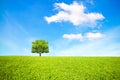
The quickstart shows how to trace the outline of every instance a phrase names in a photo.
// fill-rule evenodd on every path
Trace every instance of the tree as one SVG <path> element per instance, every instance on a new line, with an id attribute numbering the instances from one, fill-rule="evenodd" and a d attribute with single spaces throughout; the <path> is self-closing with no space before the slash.
<path id="1" fill-rule="evenodd" d="M 40 57 L 41 55 L 41 53 L 49 53 L 49 51 L 48 42 L 47 42 L 44 40 L 34 40 L 36 41 L 32 42 L 32 53 L 39 53 Z"/>

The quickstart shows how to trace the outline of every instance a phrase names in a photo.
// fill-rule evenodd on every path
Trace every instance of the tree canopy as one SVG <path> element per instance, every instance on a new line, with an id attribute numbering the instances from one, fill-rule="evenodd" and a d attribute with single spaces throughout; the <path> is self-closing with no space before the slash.
<path id="1" fill-rule="evenodd" d="M 48 42 L 44 40 L 34 40 L 36 41 L 32 42 L 32 53 L 39 53 L 40 57 L 41 55 L 41 53 L 49 53 L 49 49 Z"/>

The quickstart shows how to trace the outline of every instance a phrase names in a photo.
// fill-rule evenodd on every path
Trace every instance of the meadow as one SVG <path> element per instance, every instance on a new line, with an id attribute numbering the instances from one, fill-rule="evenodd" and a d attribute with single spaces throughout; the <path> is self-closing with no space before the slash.
<path id="1" fill-rule="evenodd" d="M 0 56 L 0 80 L 120 80 L 120 57 L 71 57 L 63 57 L 65 56 L 57 57 L 48 57 L 26 56 Z"/>

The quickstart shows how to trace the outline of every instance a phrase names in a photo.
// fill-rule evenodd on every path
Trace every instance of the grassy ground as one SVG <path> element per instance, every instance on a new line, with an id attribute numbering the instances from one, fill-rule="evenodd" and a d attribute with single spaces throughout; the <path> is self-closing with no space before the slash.
<path id="1" fill-rule="evenodd" d="M 0 80 L 120 80 L 120 57 L 31 57 L 15 56 L 17 57 L 9 56 L 1 56 L 0 59 Z"/>

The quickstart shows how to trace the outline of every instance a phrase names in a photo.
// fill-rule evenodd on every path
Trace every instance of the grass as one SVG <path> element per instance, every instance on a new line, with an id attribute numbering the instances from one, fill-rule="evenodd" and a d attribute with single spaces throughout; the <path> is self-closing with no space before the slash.
<path id="1" fill-rule="evenodd" d="M 120 80 L 120 57 L 42 57 L 18 56 L 1 56 L 0 59 L 0 80 Z"/>

